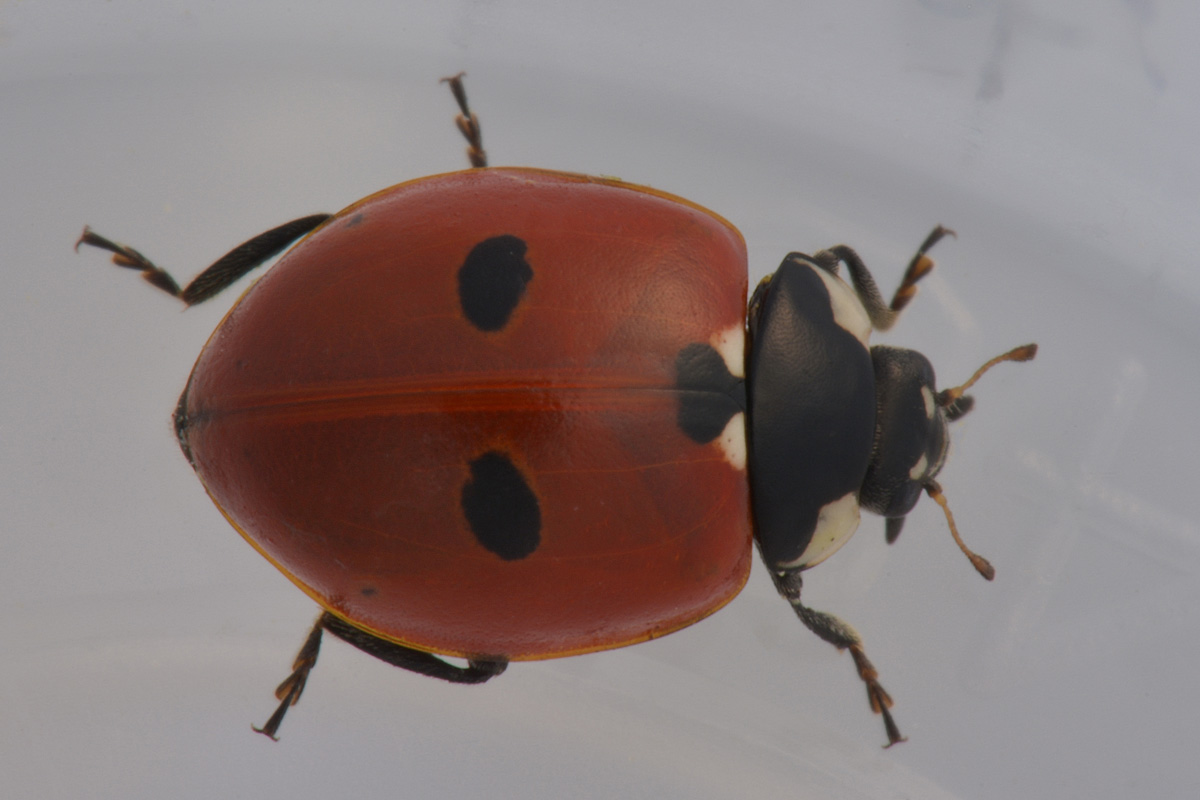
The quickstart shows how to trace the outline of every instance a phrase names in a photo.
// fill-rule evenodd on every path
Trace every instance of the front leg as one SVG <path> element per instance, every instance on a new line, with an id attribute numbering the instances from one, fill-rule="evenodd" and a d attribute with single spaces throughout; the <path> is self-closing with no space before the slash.
<path id="1" fill-rule="evenodd" d="M 892 327 L 902 311 L 917 293 L 916 284 L 933 270 L 934 263 L 926 252 L 945 236 L 956 236 L 953 231 L 938 224 L 922 243 L 910 261 L 890 304 L 885 303 L 869 270 L 855 251 L 846 245 L 839 245 L 819 252 L 813 255 L 812 259 L 836 275 L 838 262 L 846 264 L 855 290 L 875 329 L 883 331 Z"/>

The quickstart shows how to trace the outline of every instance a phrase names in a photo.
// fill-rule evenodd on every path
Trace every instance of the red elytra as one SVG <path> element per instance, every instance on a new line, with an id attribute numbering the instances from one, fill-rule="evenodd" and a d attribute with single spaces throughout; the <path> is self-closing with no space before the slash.
<path id="1" fill-rule="evenodd" d="M 716 443 L 698 444 L 678 429 L 675 360 L 682 347 L 744 330 L 747 278 L 745 243 L 728 221 L 683 199 L 622 182 L 557 172 L 493 168 L 423 178 L 384 190 L 333 216 L 282 258 L 236 305 L 203 349 L 181 403 L 190 458 L 211 498 L 248 541 L 324 608 L 370 634 L 419 649 L 449 655 L 497 654 L 513 660 L 559 656 L 626 645 L 678 630 L 717 610 L 739 591 L 748 574 L 752 550 L 746 474 Z M 540 543 L 524 557 L 502 560 L 479 543 L 463 516 L 462 495 L 472 460 L 497 450 L 512 458 L 536 498 L 541 516 Z M 532 276 L 506 325 L 495 331 L 481 330 L 463 314 L 456 275 L 477 243 L 504 234 L 524 241 Z"/>

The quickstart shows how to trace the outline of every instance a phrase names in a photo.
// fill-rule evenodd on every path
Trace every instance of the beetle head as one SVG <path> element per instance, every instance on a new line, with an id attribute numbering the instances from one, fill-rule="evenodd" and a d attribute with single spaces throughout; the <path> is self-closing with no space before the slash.
<path id="1" fill-rule="evenodd" d="M 915 506 L 924 484 L 936 476 L 944 464 L 949 446 L 946 410 L 938 404 L 933 368 L 926 357 L 916 351 L 876 345 L 870 349 L 875 374 L 877 411 L 874 444 L 860 496 L 860 506 L 888 518 L 903 517 Z"/>
<path id="2" fill-rule="evenodd" d="M 870 349 L 875 373 L 877 412 L 874 445 L 860 495 L 860 506 L 888 518 L 887 537 L 890 544 L 898 537 L 906 514 L 914 507 L 923 490 L 942 506 L 956 542 L 980 572 L 990 580 L 994 572 L 989 564 L 962 544 L 936 477 L 944 465 L 949 447 L 948 424 L 969 412 L 973 406 L 973 398 L 964 392 L 990 368 L 1003 361 L 1028 361 L 1036 354 L 1036 345 L 1026 345 L 990 359 L 965 384 L 938 392 L 932 367 L 928 359 L 916 351 L 880 346 Z"/>

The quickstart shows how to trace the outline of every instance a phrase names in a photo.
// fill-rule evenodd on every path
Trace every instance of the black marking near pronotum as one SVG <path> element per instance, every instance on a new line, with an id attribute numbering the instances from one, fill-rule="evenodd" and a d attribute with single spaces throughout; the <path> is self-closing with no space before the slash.
<path id="1" fill-rule="evenodd" d="M 459 300 L 465 316 L 476 328 L 488 332 L 495 332 L 504 328 L 525 294 L 526 287 L 533 277 L 532 269 L 525 259 L 526 243 L 514 235 L 501 235 L 482 240 L 471 249 L 458 273 Z"/>
<path id="2" fill-rule="evenodd" d="M 720 353 L 711 344 L 695 343 L 682 348 L 676 360 L 676 388 L 680 394 L 677 422 L 681 430 L 696 443 L 705 444 L 712 441 L 723 432 L 730 419 L 737 414 L 746 411 L 746 390 L 744 381 L 732 375 Z"/>
<path id="3" fill-rule="evenodd" d="M 484 548 L 505 560 L 516 560 L 524 558 L 535 552 L 540 543 L 541 517 L 538 500 L 524 476 L 507 454 L 497 451 L 489 451 L 469 463 L 471 478 L 463 485 L 461 497 L 462 509 L 471 532 Z"/>

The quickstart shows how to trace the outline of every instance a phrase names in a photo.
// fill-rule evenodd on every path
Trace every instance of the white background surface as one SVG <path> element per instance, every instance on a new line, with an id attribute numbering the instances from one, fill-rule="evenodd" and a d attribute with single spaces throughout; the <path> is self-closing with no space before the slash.
<path id="1" fill-rule="evenodd" d="M 1196 661 L 1200 614 L 1200 535 L 1195 518 L 1200 272 L 1196 265 L 1200 198 L 1200 6 L 1185 0 L 945 0 L 815 3 L 486 2 L 281 4 L 116 1 L 0 3 L 0 606 L 0 794 L 12 798 L 415 797 L 1184 798 L 1200 787 Z M 803 630 L 757 565 L 745 593 L 711 620 L 657 642 L 607 654 L 520 665 L 487 687 L 455 687 L 408 675 L 331 641 L 278 745 L 255 735 L 316 609 L 224 524 L 172 442 L 169 415 L 195 355 L 236 294 L 187 312 L 95 253 L 70 251 L 83 223 L 134 245 L 184 280 L 241 240 L 287 219 L 340 207 L 394 182 L 466 166 L 441 76 L 465 69 L 493 162 L 609 174 L 683 195 L 723 213 L 746 233 L 755 281 L 789 251 L 852 243 L 889 290 L 916 243 L 939 221 L 961 234 L 937 247 L 939 267 L 887 342 L 924 350 L 947 384 L 963 379 L 984 359 L 1027 340 L 1042 344 L 1036 363 L 1001 366 L 981 384 L 942 481 L 966 540 L 998 567 L 993 585 L 979 578 L 955 549 L 936 506 L 922 501 L 897 546 L 887 549 L 877 518 L 806 582 L 806 600 L 850 619 L 862 632 L 910 742 L 888 750 L 848 659 Z"/>

